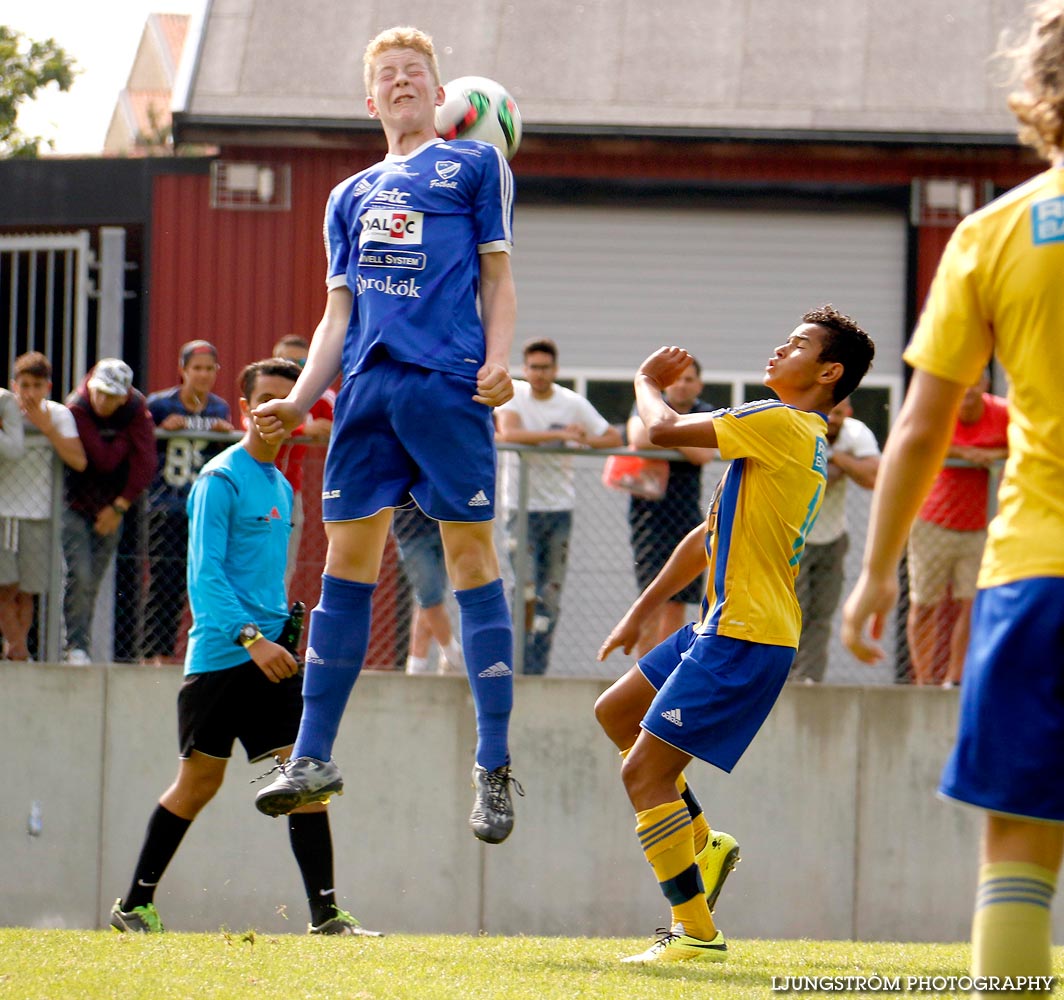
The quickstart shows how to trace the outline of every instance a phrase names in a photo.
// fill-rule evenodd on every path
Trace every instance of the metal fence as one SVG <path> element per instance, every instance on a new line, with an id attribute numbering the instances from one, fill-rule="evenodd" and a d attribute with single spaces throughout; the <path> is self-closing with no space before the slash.
<path id="1" fill-rule="evenodd" d="M 609 452 L 500 444 L 499 451 L 515 454 L 523 477 L 536 474 L 528 459 L 557 452 L 572 460 L 576 494 L 568 543 L 568 566 L 557 604 L 547 671 L 554 676 L 618 677 L 633 661 L 617 650 L 604 664 L 595 659 L 601 642 L 638 594 L 628 513 L 630 496 L 603 486 L 602 469 Z M 157 531 L 173 529 L 174 520 L 158 522 L 143 497 L 126 517 L 116 558 L 99 586 L 90 654 L 93 661 L 181 663 L 190 621 L 183 585 L 170 590 L 171 615 L 176 623 L 176 640 L 160 652 L 158 614 L 154 612 L 162 576 L 184 580 L 184 535 L 160 542 Z M 855 661 L 838 641 L 840 608 L 833 611 L 825 683 L 888 684 L 912 679 L 908 642 L 916 642 L 933 657 L 931 682 L 945 681 L 957 606 L 947 600 L 931 614 L 920 614 L 906 630 L 909 615 L 906 567 L 902 566 L 902 599 L 885 636 L 887 659 L 871 669 Z M 365 669 L 402 670 L 407 663 L 416 604 L 412 583 L 414 566 L 404 564 L 393 536 L 388 544 L 374 602 L 372 635 Z M 47 575 L 48 586 L 32 600 L 32 626 L 29 643 L 32 658 L 54 661 L 62 658 L 63 575 L 59 537 L 61 494 L 56 491 L 47 533 L 21 531 L 22 543 L 41 546 L 33 558 Z M 515 515 L 498 508 L 495 529 L 504 583 L 514 611 L 515 657 L 520 670 L 526 655 L 525 635 L 542 627 L 537 607 L 513 599 L 515 593 L 528 595 L 537 570 L 525 544 L 529 525 L 520 506 Z M 305 524 L 288 596 L 313 607 L 318 598 L 327 542 L 320 520 L 320 490 L 325 448 L 309 445 L 304 467 Z M 843 595 L 849 592 L 858 574 L 870 509 L 871 493 L 850 484 L 845 503 L 850 545 L 843 561 Z M 703 510 L 726 465 L 718 461 L 701 468 Z M 443 609 L 457 634 L 458 614 L 449 586 L 444 588 Z M 449 668 L 432 642 L 428 670 Z M 41 435 L 26 433 L 27 447 L 38 449 L 49 447 Z M 3 544 L 12 545 L 11 519 L 0 508 L 0 519 L 7 529 Z M 953 556 L 932 550 L 926 558 L 933 564 Z M 238 435 L 204 434 L 218 443 L 236 440 Z M 691 620 L 698 610 L 694 603 L 687 608 Z"/>

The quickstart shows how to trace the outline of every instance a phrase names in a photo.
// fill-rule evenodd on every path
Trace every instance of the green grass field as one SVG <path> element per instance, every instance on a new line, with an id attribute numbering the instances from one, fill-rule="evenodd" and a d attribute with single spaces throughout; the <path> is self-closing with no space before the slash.
<path id="1" fill-rule="evenodd" d="M 694 997 L 717 1000 L 788 995 L 773 986 L 792 976 L 899 978 L 903 993 L 931 997 L 955 994 L 906 990 L 906 976 L 964 976 L 967 972 L 968 945 L 744 940 L 731 942 L 728 961 L 719 965 L 620 966 L 616 959 L 645 947 L 648 940 L 391 935 L 381 940 L 231 932 L 204 934 L 170 933 L 153 937 L 102 932 L 0 929 L 0 998 L 16 1000 L 271 1000 L 609 1000 L 689 1000 Z M 1064 953 L 1057 952 L 1057 969 L 1064 972 Z M 884 994 L 835 990 L 849 996 Z"/>

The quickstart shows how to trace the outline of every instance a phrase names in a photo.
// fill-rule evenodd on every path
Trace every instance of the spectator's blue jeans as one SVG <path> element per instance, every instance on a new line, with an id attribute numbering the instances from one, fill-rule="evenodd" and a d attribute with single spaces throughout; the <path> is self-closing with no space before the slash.
<path id="1" fill-rule="evenodd" d="M 93 528 L 94 519 L 70 509 L 63 511 L 62 540 L 66 572 L 64 599 L 64 610 L 67 650 L 80 649 L 89 652 L 91 648 L 91 628 L 99 585 L 117 548 L 122 528 L 107 536 L 98 535 Z"/>
<path id="2" fill-rule="evenodd" d="M 572 511 L 549 511 L 528 513 L 527 545 L 528 565 L 526 598 L 534 601 L 531 619 L 526 615 L 526 637 L 523 670 L 524 674 L 544 674 L 547 669 L 554 633 L 560 613 L 562 589 L 567 569 L 569 542 L 572 524 Z M 511 512 L 507 519 L 512 563 L 516 560 L 516 512 Z M 520 595 L 515 595 L 515 602 L 519 602 Z"/>

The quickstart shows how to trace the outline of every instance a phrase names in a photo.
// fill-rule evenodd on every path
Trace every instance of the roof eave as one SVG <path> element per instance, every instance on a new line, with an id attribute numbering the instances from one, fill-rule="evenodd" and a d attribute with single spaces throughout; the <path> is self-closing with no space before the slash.
<path id="1" fill-rule="evenodd" d="M 630 140 L 637 139 L 700 142 L 712 141 L 753 143 L 854 145 L 900 147 L 961 147 L 1013 148 L 1019 145 L 1016 134 L 995 132 L 958 132 L 899 130 L 702 127 L 617 124 L 524 123 L 524 135 L 542 137 Z M 175 142 L 257 146 L 288 145 L 326 147 L 344 146 L 352 138 L 380 134 L 379 122 L 369 119 L 198 115 L 175 111 L 173 125 Z"/>

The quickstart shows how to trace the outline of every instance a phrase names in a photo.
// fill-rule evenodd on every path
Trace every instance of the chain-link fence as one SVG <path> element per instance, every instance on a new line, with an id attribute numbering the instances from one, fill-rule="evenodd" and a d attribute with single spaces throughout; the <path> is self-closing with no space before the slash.
<path id="1" fill-rule="evenodd" d="M 505 587 L 514 609 L 515 657 L 525 672 L 613 678 L 627 670 L 633 660 L 616 650 L 604 664 L 595 659 L 601 643 L 690 523 L 669 524 L 669 503 L 635 499 L 602 483 L 607 451 L 555 449 L 572 460 L 576 499 L 570 514 L 497 510 L 495 533 Z M 145 495 L 127 514 L 115 558 L 100 577 L 89 653 L 92 661 L 182 663 L 190 620 L 184 585 L 187 523 L 152 510 Z M 817 611 L 817 620 L 828 620 L 825 683 L 884 684 L 913 680 L 910 646 L 922 657 L 919 679 L 939 683 L 950 678 L 950 652 L 963 647 L 968 580 L 982 546 L 982 531 L 959 540 L 939 530 L 923 541 L 919 523 L 912 544 L 919 546 L 917 611 L 913 612 L 903 562 L 901 600 L 885 636 L 887 660 L 872 668 L 859 664 L 839 643 L 840 601 Z M 443 572 L 437 527 L 429 521 L 429 531 L 401 546 L 390 536 L 377 589 L 366 669 L 403 670 L 413 651 L 415 670 L 455 669 L 459 614 Z M 32 567 L 29 598 L 19 598 L 19 613 L 28 620 L 28 654 L 36 660 L 62 660 L 63 563 L 61 556 L 62 495 L 52 490 L 50 516 L 29 522 L 12 516 L 12 507 L 0 505 L 3 557 Z M 308 442 L 304 465 L 302 533 L 288 595 L 312 608 L 318 599 L 327 543 L 319 512 L 325 448 Z M 848 543 L 837 557 L 843 598 L 858 576 L 872 494 L 851 484 L 845 497 Z M 61 484 L 58 460 L 41 435 L 26 434 L 37 456 L 33 482 L 39 482 L 42 461 Z M 726 465 L 716 460 L 703 466 L 696 481 L 701 512 Z M 526 476 L 536 474 L 528 460 L 553 449 L 500 444 L 500 459 L 509 452 Z M 204 433 L 203 439 L 221 448 L 238 436 Z M 697 592 L 681 612 L 685 621 L 697 616 Z M 411 531 L 400 516 L 396 526 L 400 536 Z M 12 623 L 10 599 L 0 622 Z M 9 467 L 8 478 L 18 473 L 29 464 Z M 447 650 L 448 629 L 456 641 Z"/>

